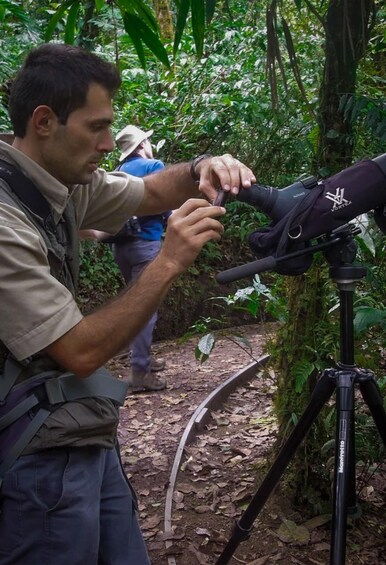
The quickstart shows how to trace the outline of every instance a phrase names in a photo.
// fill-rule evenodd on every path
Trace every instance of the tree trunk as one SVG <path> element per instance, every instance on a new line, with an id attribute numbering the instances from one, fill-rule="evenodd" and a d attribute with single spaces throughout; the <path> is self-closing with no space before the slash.
<path id="1" fill-rule="evenodd" d="M 154 9 L 159 25 L 162 39 L 169 42 L 173 41 L 174 34 L 174 30 L 173 21 L 170 9 L 170 5 L 169 0 L 153 0 Z"/>
<path id="2" fill-rule="evenodd" d="M 326 34 L 324 71 L 319 96 L 319 142 L 317 160 L 318 169 L 322 168 L 329 175 L 347 167 L 351 164 L 353 147 L 352 129 L 350 124 L 344 120 L 344 115 L 339 110 L 340 97 L 346 93 L 355 94 L 357 70 L 359 62 L 366 50 L 371 30 L 370 19 L 374 11 L 374 5 L 373 0 L 330 0 L 325 21 L 325 30 Z"/>
<path id="3" fill-rule="evenodd" d="M 87 0 L 83 6 L 84 15 L 83 20 L 79 31 L 78 44 L 85 49 L 93 50 L 92 49 L 99 33 L 99 29 L 92 20 L 95 16 L 95 10 L 96 8 L 94 0 Z"/>

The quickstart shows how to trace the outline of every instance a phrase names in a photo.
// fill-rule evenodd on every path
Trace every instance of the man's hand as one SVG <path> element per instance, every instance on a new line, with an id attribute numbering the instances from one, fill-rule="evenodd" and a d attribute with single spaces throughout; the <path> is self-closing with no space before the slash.
<path id="1" fill-rule="evenodd" d="M 157 214 L 169 209 L 177 209 L 190 198 L 196 198 L 202 194 L 212 205 L 219 190 L 223 189 L 225 193 L 236 194 L 242 189 L 248 189 L 257 179 L 249 168 L 230 155 L 226 154 L 218 157 L 206 157 L 202 159 L 197 159 L 192 168 L 192 162 L 180 163 L 168 166 L 163 170 L 144 177 L 145 191 L 143 200 L 135 211 L 137 216 Z"/>
<path id="2" fill-rule="evenodd" d="M 195 172 L 199 177 L 199 189 L 206 197 L 210 202 L 214 202 L 218 191 L 221 187 L 225 192 L 229 192 L 234 195 L 238 194 L 241 188 L 249 188 L 252 184 L 256 182 L 256 177 L 249 168 L 229 154 L 225 154 L 217 157 L 210 157 L 200 160 L 195 167 Z"/>
<path id="3" fill-rule="evenodd" d="M 222 216 L 225 212 L 224 208 L 210 205 L 206 200 L 200 199 L 189 199 L 177 210 L 169 217 L 165 240 L 159 255 L 160 262 L 166 261 L 175 270 L 176 274 L 180 274 L 190 266 L 194 261 L 205 243 L 211 240 L 219 240 L 224 230 L 223 226 L 217 218 Z"/>

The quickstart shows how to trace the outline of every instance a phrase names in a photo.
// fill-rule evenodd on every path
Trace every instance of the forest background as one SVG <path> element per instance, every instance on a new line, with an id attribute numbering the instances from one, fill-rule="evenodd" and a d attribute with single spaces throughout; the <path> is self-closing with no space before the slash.
<path id="1" fill-rule="evenodd" d="M 166 163 L 188 160 L 201 153 L 221 154 L 229 152 L 250 166 L 261 183 L 282 188 L 311 174 L 324 179 L 364 158 L 372 158 L 386 152 L 386 10 L 384 3 L 367 0 L 159 0 L 19 1 L 0 0 L 1 45 L 2 50 L 0 124 L 1 131 L 11 131 L 6 106 L 9 83 L 30 48 L 46 41 L 61 41 L 81 45 L 116 63 L 122 74 L 122 88 L 114 103 L 115 115 L 114 134 L 129 123 L 154 131 L 155 155 Z M 339 301 L 335 285 L 329 277 L 324 256 L 316 256 L 310 270 L 295 277 L 270 272 L 220 288 L 213 276 L 218 272 L 255 259 L 247 243 L 250 233 L 271 221 L 263 212 L 236 201 L 227 203 L 224 238 L 220 244 L 208 244 L 190 270 L 174 284 L 160 312 L 157 338 L 203 335 L 197 347 L 197 356 L 203 361 L 215 346 L 217 331 L 235 324 L 279 320 L 278 335 L 268 346 L 277 375 L 276 415 L 279 423 L 278 442 L 292 429 L 307 403 L 318 372 L 339 359 Z M 385 348 L 386 309 L 384 300 L 386 288 L 385 236 L 375 223 L 370 210 L 360 218 L 361 233 L 356 237 L 358 261 L 367 268 L 367 275 L 358 286 L 354 303 L 355 351 L 357 364 L 375 371 L 383 396 L 386 389 Z M 294 492 L 309 503 L 320 504 L 329 487 L 328 468 L 320 465 L 319 452 L 334 432 L 334 411 L 328 406 L 321 421 L 302 448 L 293 477 Z M 87 242 L 82 245 L 81 286 L 78 299 L 85 313 L 122 289 L 122 280 L 107 245 Z M 360 413 L 357 437 L 359 457 L 367 462 L 367 469 L 382 459 L 382 447 L 369 417 Z M 118 154 L 114 152 L 102 163 L 107 170 L 116 168 Z"/>

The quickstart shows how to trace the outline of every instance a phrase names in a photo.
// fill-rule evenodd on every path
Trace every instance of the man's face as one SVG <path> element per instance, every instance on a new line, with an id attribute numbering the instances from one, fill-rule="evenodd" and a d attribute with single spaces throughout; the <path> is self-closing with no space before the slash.
<path id="1" fill-rule="evenodd" d="M 146 139 L 143 143 L 143 147 L 146 158 L 151 159 L 153 158 L 153 152 L 151 143 L 149 139 Z"/>
<path id="2" fill-rule="evenodd" d="M 70 114 L 65 125 L 56 122 L 49 140 L 46 145 L 43 157 L 45 162 L 44 166 L 52 175 L 64 184 L 86 184 L 90 182 L 93 175 L 105 153 L 111 152 L 114 148 L 114 143 L 110 129 L 114 117 L 112 107 L 110 94 L 100 85 L 93 82 L 90 86 L 85 106 L 74 111 Z"/>

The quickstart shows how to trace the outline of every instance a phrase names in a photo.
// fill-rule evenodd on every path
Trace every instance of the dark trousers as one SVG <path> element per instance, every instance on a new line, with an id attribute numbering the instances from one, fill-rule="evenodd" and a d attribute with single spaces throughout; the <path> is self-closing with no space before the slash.
<path id="1" fill-rule="evenodd" d="M 128 284 L 137 279 L 142 271 L 159 253 L 161 246 L 161 241 L 150 241 L 138 238 L 136 238 L 129 242 L 120 244 L 114 244 L 113 249 L 114 257 L 120 269 L 126 283 Z M 131 352 L 131 365 L 133 369 L 138 371 L 149 372 L 151 367 L 151 347 L 153 339 L 153 333 L 157 318 L 157 311 L 149 320 L 146 325 L 137 335 L 132 341 L 130 345 Z"/>
<path id="2" fill-rule="evenodd" d="M 0 496 L 0 565 L 149 565 L 149 560 L 137 519 L 131 490 L 123 473 L 116 451 L 99 448 L 58 448 L 20 457 L 5 477 Z"/>

